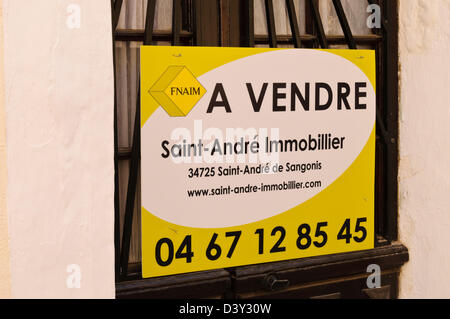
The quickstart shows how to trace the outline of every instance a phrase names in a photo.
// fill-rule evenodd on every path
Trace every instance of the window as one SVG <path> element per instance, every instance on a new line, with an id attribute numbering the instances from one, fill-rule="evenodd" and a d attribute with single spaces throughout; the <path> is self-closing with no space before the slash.
<path id="1" fill-rule="evenodd" d="M 391 244 L 397 239 L 397 128 L 398 98 L 397 1 L 388 0 L 243 0 L 112 0 L 115 54 L 116 86 L 115 134 L 116 142 L 116 268 L 119 296 L 136 296 L 136 291 L 140 289 L 142 293 L 137 296 L 150 296 L 158 290 L 160 296 L 172 297 L 183 296 L 184 289 L 192 294 L 188 283 L 201 282 L 198 297 L 221 297 L 252 296 L 251 289 L 244 294 L 235 287 L 240 277 L 253 272 L 266 276 L 266 272 L 275 271 L 276 265 L 252 268 L 219 270 L 214 272 L 175 276 L 170 279 L 140 280 L 140 231 L 139 130 L 135 130 L 139 76 L 139 48 L 143 43 L 155 45 L 220 46 L 234 46 L 375 49 L 377 53 L 377 134 L 376 157 L 376 196 L 375 200 L 377 248 L 372 252 L 313 259 L 318 267 L 326 261 L 330 265 L 325 269 L 339 277 L 331 263 L 337 260 L 348 264 L 342 272 L 342 279 L 362 257 L 387 262 L 386 256 L 393 256 L 389 267 L 399 267 L 408 257 L 406 247 Z M 382 16 L 380 28 L 367 28 L 368 4 L 379 4 Z M 396 271 L 391 271 L 392 283 L 389 290 L 392 297 L 396 294 Z M 325 278 L 324 274 L 315 274 L 308 282 Z M 299 261 L 298 271 L 306 261 Z"/>

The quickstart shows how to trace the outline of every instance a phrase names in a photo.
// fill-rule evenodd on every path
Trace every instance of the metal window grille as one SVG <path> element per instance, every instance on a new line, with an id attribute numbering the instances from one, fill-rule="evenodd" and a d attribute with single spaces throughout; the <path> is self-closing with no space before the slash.
<path id="1" fill-rule="evenodd" d="M 118 27 L 120 15 L 127 0 L 111 0 L 113 33 L 114 44 L 136 42 L 146 45 L 163 43 L 178 46 L 268 46 L 272 47 L 285 46 L 292 46 L 296 48 L 332 48 L 338 45 L 345 45 L 350 49 L 356 49 L 362 46 L 375 49 L 377 58 L 377 125 L 375 202 L 377 245 L 386 245 L 397 239 L 397 167 L 398 146 L 397 142 L 398 130 L 398 93 L 397 0 L 368 0 L 366 4 L 378 4 L 382 10 L 382 28 L 372 30 L 371 34 L 354 35 L 341 0 L 331 0 L 342 31 L 342 35 L 325 34 L 324 21 L 319 9 L 320 0 L 304 0 L 304 8 L 296 8 L 293 0 L 274 0 L 285 2 L 286 14 L 291 34 L 277 34 L 273 0 L 264 0 L 265 23 L 267 27 L 267 34 L 255 34 L 255 0 L 160 0 L 172 3 L 172 26 L 170 31 L 155 29 L 157 0 L 148 0 L 145 16 L 144 28 L 123 29 Z M 124 91 L 126 96 L 136 95 L 136 101 L 127 107 L 134 109 L 134 128 L 132 132 L 130 145 L 125 147 L 119 145 L 119 132 L 121 124 L 119 120 L 120 109 L 117 97 L 120 91 L 118 84 L 118 66 L 124 61 L 119 61 L 115 52 L 116 88 L 114 119 L 115 142 L 115 245 L 117 282 L 140 277 L 139 261 L 130 262 L 130 249 L 133 232 L 139 232 L 137 219 L 139 186 L 140 138 L 140 116 L 139 85 L 134 89 L 138 92 Z M 303 10 L 303 20 L 304 33 L 300 33 L 299 14 Z M 122 167 L 124 162 L 128 163 L 128 171 Z M 120 180 L 120 176 L 125 176 L 126 183 Z M 358 17 L 365 21 L 368 15 Z"/>

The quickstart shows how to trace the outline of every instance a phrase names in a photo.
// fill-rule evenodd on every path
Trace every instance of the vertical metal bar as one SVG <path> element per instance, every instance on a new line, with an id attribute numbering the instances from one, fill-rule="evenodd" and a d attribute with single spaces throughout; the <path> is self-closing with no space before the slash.
<path id="1" fill-rule="evenodd" d="M 309 1 L 305 1 L 304 4 L 303 10 L 305 13 L 305 23 L 304 21 L 305 27 L 305 33 L 309 35 L 316 35 L 317 33 L 315 29 L 314 22 L 314 20 L 312 16 L 312 9 Z M 317 41 L 313 41 L 313 45 L 309 45 L 309 43 L 306 44 L 307 47 L 314 48 Z"/>
<path id="2" fill-rule="evenodd" d="M 113 8 L 113 13 L 112 18 L 113 16 L 113 34 L 116 29 L 119 21 L 123 0 L 115 0 Z"/>
<path id="3" fill-rule="evenodd" d="M 182 0 L 182 17 L 181 30 L 191 31 L 189 29 L 189 28 L 191 24 L 190 18 L 191 18 L 190 14 L 191 10 L 191 0 Z"/>
<path id="4" fill-rule="evenodd" d="M 386 178 L 385 185 L 386 189 L 387 217 L 386 226 L 388 239 L 392 241 L 396 240 L 398 236 L 397 222 L 398 218 L 398 127 L 398 39 L 398 1 L 384 1 L 384 13 L 387 22 L 386 25 L 387 29 L 384 38 L 384 44 L 385 67 L 384 77 L 385 82 L 384 91 L 386 107 L 386 128 L 390 138 L 387 142 L 386 153 L 387 151 L 386 162 Z"/>
<path id="5" fill-rule="evenodd" d="M 241 23 L 241 45 L 245 47 L 255 47 L 254 19 L 254 0 L 243 0 L 241 9 L 243 13 L 242 15 L 243 19 Z"/>
<path id="6" fill-rule="evenodd" d="M 339 21 L 348 45 L 349 49 L 355 49 L 357 48 L 356 43 L 352 34 L 351 29 L 350 27 L 342 5 L 341 0 L 333 0 L 333 4 L 335 8 Z"/>
<path id="7" fill-rule="evenodd" d="M 140 152 L 140 89 L 138 89 L 137 104 L 136 114 L 134 126 L 132 150 L 131 152 L 130 169 L 128 184 L 123 231 L 121 253 L 121 276 L 126 278 L 128 271 L 128 266 L 132 229 L 132 223 L 133 219 L 138 176 Z"/>
<path id="8" fill-rule="evenodd" d="M 385 201 L 385 193 L 383 188 L 384 186 L 382 181 L 384 180 L 384 169 L 385 147 L 384 145 L 377 136 L 376 140 L 375 163 L 375 203 L 374 207 L 375 211 L 375 233 L 374 231 L 375 246 L 379 246 L 383 244 L 380 239 L 384 238 L 384 223 Z"/>
<path id="9" fill-rule="evenodd" d="M 156 5 L 156 0 L 148 0 L 147 7 L 146 19 L 145 30 L 144 41 L 143 45 L 151 45 L 153 41 L 153 33 L 154 21 Z"/>
<path id="10" fill-rule="evenodd" d="M 253 47 L 255 46 L 255 42 L 254 17 L 254 0 L 247 0 L 248 4 L 248 43 L 249 47 Z"/>
<path id="11" fill-rule="evenodd" d="M 322 21 L 318 7 L 318 5 L 317 0 L 309 0 L 309 4 L 312 10 L 312 13 L 314 21 L 318 36 L 320 46 L 324 49 L 328 49 L 329 47 L 327 39 L 324 30 Z"/>
<path id="12" fill-rule="evenodd" d="M 181 42 L 180 41 L 180 37 L 182 18 L 182 9 L 181 0 L 173 0 L 173 16 L 172 20 L 173 24 L 172 25 L 172 45 L 175 46 L 179 46 Z"/>
<path id="13" fill-rule="evenodd" d="M 385 179 L 385 162 L 386 154 L 385 149 L 389 139 L 384 123 L 381 112 L 383 104 L 383 90 L 382 85 L 384 81 L 379 81 L 383 73 L 383 68 L 380 62 L 380 57 L 379 53 L 382 52 L 382 43 L 377 43 L 376 48 L 377 52 L 376 57 L 376 79 L 377 83 L 376 98 L 376 130 L 375 173 L 375 203 L 374 207 L 375 211 L 375 224 L 374 241 L 376 247 L 382 246 L 387 243 L 385 233 L 386 198 Z M 375 4 L 379 5 L 373 0 L 367 0 L 369 5 Z M 377 29 L 372 29 L 372 34 L 380 34 Z"/>
<path id="14" fill-rule="evenodd" d="M 390 140 L 389 134 L 385 126 L 384 121 L 378 109 L 376 111 L 376 124 L 378 129 L 381 134 L 382 139 L 385 144 L 386 145 L 391 142 L 388 140 Z"/>
<path id="15" fill-rule="evenodd" d="M 295 48 L 301 48 L 301 44 L 300 33 L 297 18 L 297 16 L 293 0 L 286 0 L 286 4 L 291 30 L 292 35 Z"/>
<path id="16" fill-rule="evenodd" d="M 384 190 L 383 224 L 379 226 L 383 230 L 382 235 L 389 241 L 397 241 L 398 233 L 398 184 L 397 180 L 398 174 L 398 31 L 398 18 L 397 13 L 398 7 L 398 1 L 383 1 L 383 16 L 381 19 L 381 23 L 383 35 L 383 41 L 380 47 L 380 54 L 384 57 L 380 72 L 383 84 L 383 86 L 380 90 L 383 96 L 385 119 L 381 114 L 381 110 L 377 109 L 377 128 L 382 137 L 383 145 L 385 149 L 383 161 L 384 166 L 383 187 Z M 376 1 L 368 0 L 369 4 L 380 4 Z"/>
<path id="17" fill-rule="evenodd" d="M 116 56 L 115 47 L 114 32 L 113 30 L 112 37 L 113 60 L 114 80 L 114 109 L 113 113 L 114 121 L 113 127 L 114 127 L 114 194 L 114 235 L 115 257 L 115 278 L 116 282 L 119 281 L 120 275 L 120 262 L 119 258 L 120 254 L 120 209 L 119 186 L 119 174 L 118 159 L 119 155 L 118 134 L 118 123 L 117 100 L 117 88 L 116 65 Z M 111 16 L 112 20 L 111 21 L 113 29 L 114 30 L 114 4 L 116 4 L 111 0 Z"/>
<path id="18" fill-rule="evenodd" d="M 194 16 L 194 42 L 196 46 L 201 46 L 203 42 L 203 38 L 202 29 L 203 31 L 201 20 L 201 0 L 194 0 L 194 3 L 193 3 L 195 15 Z"/>
<path id="19" fill-rule="evenodd" d="M 275 21 L 273 5 L 273 1 L 271 0 L 265 0 L 265 5 L 266 17 L 267 25 L 269 40 L 269 45 L 272 49 L 277 47 L 277 39 L 276 34 Z"/>
<path id="20" fill-rule="evenodd" d="M 220 40 L 220 46 L 225 47 L 229 47 L 230 45 L 230 16 L 231 18 L 230 11 L 230 0 L 219 0 L 219 18 Z"/>
<path id="21" fill-rule="evenodd" d="M 128 272 L 128 266 L 132 229 L 132 224 L 134 212 L 137 187 L 137 182 L 139 169 L 140 153 L 140 83 L 138 86 L 136 102 L 136 112 L 134 126 L 132 148 L 131 152 L 130 169 L 126 201 L 122 240 L 122 245 L 120 257 L 121 273 L 121 277 L 126 277 Z M 149 0 L 147 8 L 146 25 L 144 40 L 145 45 L 151 44 L 152 39 L 155 11 L 155 0 Z"/>

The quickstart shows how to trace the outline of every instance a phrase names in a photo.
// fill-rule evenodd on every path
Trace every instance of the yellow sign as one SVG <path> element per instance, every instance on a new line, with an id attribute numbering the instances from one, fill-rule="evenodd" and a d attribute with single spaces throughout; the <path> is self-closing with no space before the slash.
<path id="1" fill-rule="evenodd" d="M 165 47 L 143 46 L 141 50 L 141 162 L 142 224 L 142 277 L 153 277 L 369 249 L 374 247 L 374 178 L 375 156 L 375 54 L 368 50 L 328 50 Z"/>

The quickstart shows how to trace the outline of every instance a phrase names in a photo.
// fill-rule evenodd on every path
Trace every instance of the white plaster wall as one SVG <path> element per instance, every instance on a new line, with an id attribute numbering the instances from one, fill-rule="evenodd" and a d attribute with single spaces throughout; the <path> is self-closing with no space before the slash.
<path id="1" fill-rule="evenodd" d="M 114 207 L 113 203 L 114 181 L 113 150 L 113 69 L 110 0 L 42 0 L 36 1 L 4 0 L 5 65 L 7 150 L 8 186 L 7 195 L 11 258 L 11 289 L 13 298 L 114 298 L 114 256 L 113 237 Z M 65 271 L 70 264 L 79 264 L 81 272 L 81 288 L 69 289 L 65 283 L 70 274 Z M 70 29 L 66 21 L 77 17 L 67 11 L 69 3 L 79 5 L 81 16 L 80 29 Z"/>
<path id="2" fill-rule="evenodd" d="M 450 143 L 450 0 L 400 0 L 400 52 L 401 74 L 400 133 L 399 217 L 400 241 L 409 248 L 410 260 L 404 267 L 401 274 L 400 298 L 450 298 Z"/>

